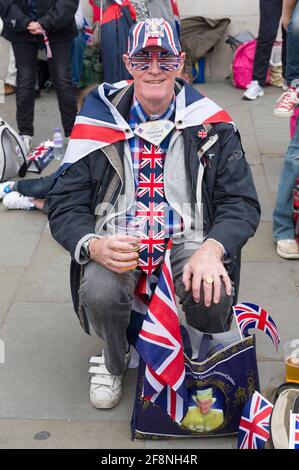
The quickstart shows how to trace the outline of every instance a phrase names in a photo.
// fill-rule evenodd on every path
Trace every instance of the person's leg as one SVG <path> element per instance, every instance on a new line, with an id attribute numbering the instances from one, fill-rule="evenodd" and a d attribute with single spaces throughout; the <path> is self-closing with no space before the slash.
<path id="1" fill-rule="evenodd" d="M 18 192 L 26 196 L 40 199 L 44 199 L 49 191 L 51 190 L 54 184 L 55 180 L 55 173 L 47 176 L 43 177 L 28 179 L 19 180 L 15 185 L 13 190 Z"/>
<path id="2" fill-rule="evenodd" d="M 83 63 L 84 53 L 86 45 L 81 32 L 79 32 L 78 36 L 72 40 L 71 55 L 72 80 L 72 84 L 78 88 L 80 83 L 81 76 L 83 67 Z"/>
<path id="3" fill-rule="evenodd" d="M 219 304 L 212 303 L 210 307 L 205 307 L 203 300 L 203 293 L 201 289 L 201 299 L 199 303 L 196 303 L 193 298 L 192 291 L 186 293 L 184 285 L 182 282 L 183 267 L 194 252 L 194 250 L 186 250 L 183 242 L 182 244 L 173 245 L 171 256 L 171 264 L 176 294 L 179 298 L 186 316 L 187 323 L 205 333 L 217 333 L 229 330 L 231 322 L 231 308 L 233 301 L 233 295 L 229 296 L 226 294 L 223 283 L 221 289 L 221 298 Z"/>
<path id="4" fill-rule="evenodd" d="M 258 81 L 260 86 L 265 86 L 266 77 L 269 66 L 269 62 L 273 45 L 276 38 L 282 11 L 282 0 L 260 0 L 260 16 L 259 31 L 257 40 L 257 44 L 254 62 L 253 75 L 253 80 Z"/>
<path id="5" fill-rule="evenodd" d="M 16 112 L 18 128 L 21 135 L 30 136 L 32 137 L 34 133 L 33 123 L 34 117 L 34 103 L 35 93 L 34 89 L 35 85 L 37 69 L 37 54 L 38 48 L 36 43 L 26 42 L 14 42 L 12 44 L 16 62 L 17 72 L 17 87 L 16 94 L 17 114 Z"/>
<path id="6" fill-rule="evenodd" d="M 79 296 L 80 298 L 80 304 L 85 311 L 89 321 L 97 335 L 104 341 L 105 365 L 110 373 L 117 376 L 123 374 L 125 367 L 125 355 L 128 350 L 128 344 L 126 331 L 130 321 L 131 307 L 131 303 L 134 293 L 136 283 L 140 274 L 135 271 L 128 271 L 121 275 L 113 273 L 95 262 L 89 262 L 84 268 L 84 274 L 80 286 Z"/>
<path id="7" fill-rule="evenodd" d="M 286 76 L 287 84 L 291 87 L 293 80 L 298 80 L 297 87 L 299 84 L 299 2 L 297 2 L 294 9 L 291 19 L 288 26 L 287 41 L 287 53 Z M 293 84 L 296 86 L 296 83 Z"/>
<path id="8" fill-rule="evenodd" d="M 287 33 L 284 27 L 282 25 L 281 29 L 282 33 L 282 53 L 281 57 L 282 63 L 282 76 L 285 81 L 286 79 L 286 66 L 287 48 Z"/>
<path id="9" fill-rule="evenodd" d="M 51 76 L 53 80 L 57 94 L 62 123 L 66 137 L 70 136 L 77 113 L 77 105 L 75 93 L 71 79 L 71 41 L 61 43 L 51 43 L 51 47 L 53 56 L 48 62 Z"/>
<path id="10" fill-rule="evenodd" d="M 273 236 L 276 241 L 285 239 L 289 239 L 293 240 L 295 238 L 294 229 L 294 225 L 292 213 L 292 193 L 296 178 L 299 174 L 299 121 L 298 119 L 295 133 L 290 143 L 285 156 L 283 167 L 281 172 L 277 195 L 276 203 L 273 216 Z"/>

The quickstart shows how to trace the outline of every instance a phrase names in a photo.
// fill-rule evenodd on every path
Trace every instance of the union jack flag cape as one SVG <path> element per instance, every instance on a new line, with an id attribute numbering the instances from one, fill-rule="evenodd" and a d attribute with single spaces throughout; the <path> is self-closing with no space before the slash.
<path id="1" fill-rule="evenodd" d="M 72 164 L 95 150 L 103 148 L 116 142 L 127 140 L 135 136 L 126 121 L 110 101 L 113 94 L 126 87 L 133 87 L 133 81 L 122 81 L 112 85 L 105 83 L 97 87 L 87 96 L 79 114 L 76 119 L 66 152 L 62 164 Z M 232 123 L 231 117 L 221 108 L 214 102 L 201 94 L 185 82 L 180 82 L 185 84 L 176 97 L 176 113 L 175 120 L 177 129 L 182 130 L 189 127 L 203 124 L 224 122 Z"/>
<path id="2" fill-rule="evenodd" d="M 249 303 L 242 303 L 234 306 L 233 309 L 235 316 L 237 324 L 241 337 L 249 335 L 248 330 L 252 328 L 260 329 L 260 330 L 265 332 L 271 339 L 277 351 L 280 339 L 276 325 L 274 321 L 265 309 L 257 305 Z"/>
<path id="3" fill-rule="evenodd" d="M 238 441 L 238 449 L 259 449 L 263 448 L 265 443 L 270 437 L 269 429 L 270 417 L 274 406 L 258 392 L 254 392 L 254 393 L 243 409 L 243 413 L 240 421 Z"/>
<path id="4" fill-rule="evenodd" d="M 170 261 L 171 241 L 170 239 L 166 252 L 164 262 L 153 293 L 149 285 L 149 277 L 142 277 L 137 287 L 137 301 L 133 303 L 132 308 L 144 312 L 145 316 L 135 346 L 146 364 L 143 392 L 143 397 L 158 405 L 163 409 L 175 420 L 180 423 L 188 409 L 187 390 L 185 384 L 185 369 L 183 348 L 180 329 L 179 318 L 176 306 L 174 289 Z M 149 301 L 145 300 L 144 293 L 151 297 Z"/>
<path id="5" fill-rule="evenodd" d="M 289 449 L 294 449 L 299 450 L 299 414 L 294 413 L 290 412 L 290 421 L 289 442 Z"/>

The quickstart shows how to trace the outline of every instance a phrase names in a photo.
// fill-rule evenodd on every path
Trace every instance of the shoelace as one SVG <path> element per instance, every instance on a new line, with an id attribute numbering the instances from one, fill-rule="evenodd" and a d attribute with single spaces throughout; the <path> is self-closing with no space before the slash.
<path id="1" fill-rule="evenodd" d="M 298 100 L 297 92 L 293 90 L 289 90 L 283 94 L 281 99 L 277 107 L 280 108 L 284 108 L 288 109 L 290 106 L 291 105 L 295 104 L 299 101 Z"/>

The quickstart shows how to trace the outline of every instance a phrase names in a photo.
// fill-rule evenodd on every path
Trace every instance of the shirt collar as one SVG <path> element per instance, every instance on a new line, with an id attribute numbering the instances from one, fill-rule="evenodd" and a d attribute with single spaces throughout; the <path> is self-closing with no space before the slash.
<path id="1" fill-rule="evenodd" d="M 138 100 L 137 99 L 135 95 L 134 96 L 133 101 L 131 109 L 131 115 L 133 119 L 137 124 L 151 120 L 166 119 L 170 120 L 173 115 L 174 115 L 175 107 L 175 95 L 173 95 L 173 98 L 168 108 L 163 114 L 155 116 L 154 118 L 149 116 L 144 110 L 142 106 Z"/>

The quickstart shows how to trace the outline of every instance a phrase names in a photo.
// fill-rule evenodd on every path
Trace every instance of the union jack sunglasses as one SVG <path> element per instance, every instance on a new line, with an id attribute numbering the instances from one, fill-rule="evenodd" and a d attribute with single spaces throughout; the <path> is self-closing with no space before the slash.
<path id="1" fill-rule="evenodd" d="M 179 68 L 181 60 L 180 56 L 173 55 L 166 51 L 153 52 L 151 51 L 141 51 L 129 58 L 131 67 L 136 70 L 140 71 L 144 71 L 148 69 L 151 65 L 154 59 L 156 57 L 158 65 L 161 70 L 168 71 L 176 70 Z"/>

